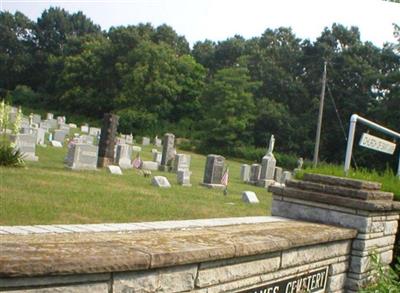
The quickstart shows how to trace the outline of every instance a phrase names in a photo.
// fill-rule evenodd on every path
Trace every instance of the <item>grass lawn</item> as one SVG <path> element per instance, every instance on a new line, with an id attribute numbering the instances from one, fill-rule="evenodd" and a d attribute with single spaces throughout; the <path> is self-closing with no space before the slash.
<path id="1" fill-rule="evenodd" d="M 167 177 L 172 185 L 171 189 L 159 189 L 151 185 L 151 178 L 144 178 L 135 170 L 124 170 L 122 176 L 111 175 L 104 169 L 97 171 L 71 171 L 64 167 L 63 160 L 67 152 L 66 148 L 41 147 L 37 146 L 36 153 L 39 157 L 39 162 L 27 162 L 27 167 L 17 169 L 0 167 L 0 225 L 20 225 L 78 223 L 101 223 L 134 222 L 160 220 L 266 215 L 270 214 L 271 196 L 266 189 L 242 183 L 239 178 L 241 162 L 228 161 L 230 171 L 229 192 L 228 196 L 224 196 L 222 190 L 208 189 L 199 185 L 202 181 L 206 157 L 192 153 L 191 169 L 192 173 L 191 179 L 192 187 L 184 187 L 177 185 L 175 173 L 153 172 L 153 175 L 162 175 Z M 258 205 L 245 204 L 241 200 L 241 193 L 245 190 L 255 191 L 260 201 Z M 142 155 L 143 160 L 151 160 L 151 146 L 143 148 Z"/>
<path id="2" fill-rule="evenodd" d="M 364 169 L 359 169 L 355 170 L 353 169 L 349 171 L 348 177 L 351 178 L 378 182 L 382 183 L 382 190 L 385 191 L 394 193 L 394 199 L 400 202 L 400 177 L 396 176 L 391 172 L 387 171 L 382 174 L 375 171 L 368 170 Z M 316 168 L 312 168 L 306 169 L 301 173 L 299 175 L 300 179 L 302 177 L 302 173 L 316 173 L 335 176 L 344 177 L 344 171 L 343 166 L 327 164 L 322 164 Z"/>

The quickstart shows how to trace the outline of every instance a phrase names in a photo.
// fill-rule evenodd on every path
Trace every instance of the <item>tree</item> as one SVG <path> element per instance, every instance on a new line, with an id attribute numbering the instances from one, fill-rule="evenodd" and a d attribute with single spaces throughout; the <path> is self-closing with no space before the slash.
<path id="1" fill-rule="evenodd" d="M 238 146 L 252 144 L 252 138 L 251 131 L 255 107 L 253 97 L 253 93 L 258 84 L 250 81 L 249 73 L 247 69 L 242 67 L 231 67 L 218 70 L 215 74 L 214 78 L 204 92 L 203 107 L 204 122 L 200 124 L 202 142 L 201 149 L 211 151 L 228 151 Z"/>
<path id="2" fill-rule="evenodd" d="M 30 85 L 32 64 L 33 62 L 33 52 L 34 46 L 32 30 L 35 25 L 23 14 L 17 11 L 14 15 L 8 12 L 0 11 L 0 92 L 7 90 L 12 90 L 19 84 L 25 84 Z"/>

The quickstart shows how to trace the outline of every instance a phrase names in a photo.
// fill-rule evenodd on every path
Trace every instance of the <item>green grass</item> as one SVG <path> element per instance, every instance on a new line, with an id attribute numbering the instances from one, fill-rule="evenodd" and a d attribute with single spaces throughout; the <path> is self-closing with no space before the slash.
<path id="1" fill-rule="evenodd" d="M 0 167 L 0 225 L 23 225 L 73 223 L 132 222 L 159 220 L 186 219 L 245 216 L 269 215 L 271 200 L 271 196 L 265 189 L 245 184 L 240 181 L 239 176 L 241 163 L 236 161 L 228 161 L 230 170 L 229 196 L 224 196 L 222 190 L 210 189 L 200 186 L 203 176 L 205 161 L 205 156 L 190 153 L 192 157 L 191 168 L 192 174 L 191 179 L 192 187 L 183 187 L 176 184 L 176 175 L 172 173 L 155 172 L 151 175 L 162 175 L 167 177 L 172 185 L 171 189 L 160 189 L 151 185 L 151 178 L 142 177 L 136 170 L 124 170 L 122 176 L 108 174 L 105 169 L 97 171 L 71 171 L 64 167 L 63 160 L 67 152 L 67 148 L 59 148 L 37 146 L 36 153 L 39 157 L 39 162 L 27 162 L 26 168 L 10 168 Z M 245 204 L 241 200 L 241 193 L 245 190 L 255 191 L 260 201 L 258 205 Z M 142 153 L 142 159 L 151 160 L 151 147 L 144 147 Z"/>
<path id="2" fill-rule="evenodd" d="M 350 170 L 348 177 L 351 178 L 365 180 L 370 181 L 374 181 L 382 183 L 382 190 L 394 193 L 396 200 L 400 201 L 400 178 L 394 175 L 392 171 L 387 171 L 383 173 L 377 173 L 379 172 L 363 169 L 359 169 L 355 170 Z M 344 170 L 343 166 L 334 165 L 326 164 L 322 164 L 316 168 L 306 168 L 303 172 L 298 175 L 300 179 L 303 173 L 316 173 L 337 176 L 344 177 Z"/>

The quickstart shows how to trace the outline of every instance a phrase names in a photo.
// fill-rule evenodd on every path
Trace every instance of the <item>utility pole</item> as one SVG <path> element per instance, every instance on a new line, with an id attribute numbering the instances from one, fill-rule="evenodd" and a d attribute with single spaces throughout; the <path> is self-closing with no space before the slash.
<path id="1" fill-rule="evenodd" d="M 320 98 L 319 112 L 317 128 L 316 135 L 316 139 L 314 153 L 313 162 L 313 166 L 316 167 L 318 163 L 319 157 L 319 151 L 320 139 L 322 122 L 323 110 L 324 106 L 325 88 L 326 84 L 327 66 L 327 61 L 325 61 L 324 64 L 324 69 L 322 82 L 322 86 Z"/>

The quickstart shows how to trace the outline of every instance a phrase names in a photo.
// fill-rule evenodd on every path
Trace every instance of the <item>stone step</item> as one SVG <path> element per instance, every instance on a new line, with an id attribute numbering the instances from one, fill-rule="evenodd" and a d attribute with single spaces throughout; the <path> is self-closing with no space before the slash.
<path id="1" fill-rule="evenodd" d="M 308 181 L 289 180 L 285 182 L 287 187 L 296 188 L 303 190 L 306 190 L 331 194 L 337 195 L 345 197 L 358 199 L 363 200 L 383 200 L 392 201 L 394 196 L 393 193 L 373 190 L 363 189 L 356 189 L 345 187 L 340 186 L 336 186 Z"/>
<path id="2" fill-rule="evenodd" d="M 303 180 L 318 183 L 338 186 L 356 189 L 379 190 L 381 189 L 381 183 L 354 179 L 345 178 L 333 176 L 317 174 L 313 174 L 305 173 L 303 179 Z"/>
<path id="3" fill-rule="evenodd" d="M 341 196 L 306 190 L 303 190 L 295 188 L 291 188 L 286 186 L 285 188 L 277 188 L 273 187 L 269 189 L 275 195 L 303 200 L 311 202 L 316 202 L 323 203 L 336 206 L 349 208 L 357 210 L 369 211 L 373 212 L 384 211 L 400 211 L 400 202 L 383 200 L 363 200 L 348 198 Z"/>

